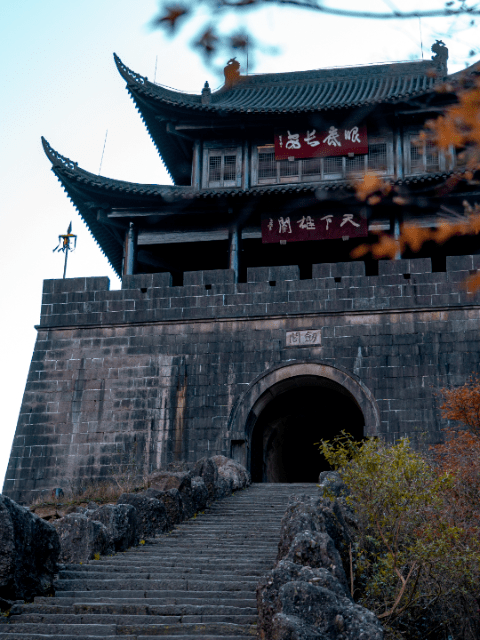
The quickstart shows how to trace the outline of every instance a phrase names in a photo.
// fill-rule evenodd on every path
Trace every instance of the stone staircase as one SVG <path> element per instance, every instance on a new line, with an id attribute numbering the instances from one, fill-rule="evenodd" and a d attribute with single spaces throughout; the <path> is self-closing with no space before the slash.
<path id="1" fill-rule="evenodd" d="M 145 545 L 83 565 L 67 565 L 59 572 L 55 598 L 36 597 L 34 603 L 13 606 L 10 617 L 0 627 L 0 639 L 36 640 L 54 638 L 65 640 L 109 640 L 120 637 L 124 640 L 145 640 L 160 636 L 164 640 L 246 640 L 256 636 L 257 616 L 255 590 L 260 577 L 273 566 L 277 551 L 281 520 L 290 496 L 296 494 L 316 495 L 316 484 L 256 484 L 230 497 L 215 503 L 204 513 L 181 524 L 168 534 L 146 541 Z"/>

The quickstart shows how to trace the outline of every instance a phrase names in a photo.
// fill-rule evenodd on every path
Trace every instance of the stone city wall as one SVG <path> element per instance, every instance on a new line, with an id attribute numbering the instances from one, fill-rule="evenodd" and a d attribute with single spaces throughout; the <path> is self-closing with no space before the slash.
<path id="1" fill-rule="evenodd" d="M 243 434 L 228 432 L 228 420 L 237 399 L 260 376 L 278 367 L 315 362 L 345 371 L 372 392 L 381 415 L 377 431 L 391 440 L 406 434 L 415 439 L 426 430 L 430 441 L 438 440 L 440 425 L 434 387 L 463 383 L 470 373 L 478 370 L 480 346 L 479 336 L 480 294 L 471 297 L 459 284 L 480 264 L 480 256 L 447 257 L 447 272 L 431 272 L 430 259 L 379 261 L 379 276 L 365 276 L 363 262 L 313 265 L 313 279 L 300 280 L 298 266 L 248 269 L 247 283 L 233 283 L 233 271 L 223 270 L 184 273 L 184 286 L 172 287 L 170 274 L 137 275 L 124 278 L 123 289 L 110 291 L 108 278 L 85 278 L 45 281 L 40 324 L 3 492 L 18 501 L 28 494 L 83 478 L 107 478 L 116 455 L 133 451 L 146 473 L 173 460 L 194 461 L 206 455 L 232 455 L 232 442 Z"/>

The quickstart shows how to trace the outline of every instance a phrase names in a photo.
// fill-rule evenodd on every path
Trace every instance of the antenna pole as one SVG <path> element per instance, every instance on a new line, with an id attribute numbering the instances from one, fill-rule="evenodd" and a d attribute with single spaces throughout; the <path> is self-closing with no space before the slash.
<path id="1" fill-rule="evenodd" d="M 156 81 L 157 64 L 158 60 L 158 56 L 157 54 L 155 63 L 154 80 L 154 84 Z"/>
<path id="2" fill-rule="evenodd" d="M 423 48 L 422 27 L 421 29 L 421 20 L 419 17 L 419 24 L 420 40 L 421 52 L 422 60 L 424 59 Z"/>
<path id="3" fill-rule="evenodd" d="M 98 176 L 99 174 L 100 176 L 103 160 L 106 143 L 107 138 L 108 134 L 108 130 L 107 128 L 106 133 L 101 159 Z"/>

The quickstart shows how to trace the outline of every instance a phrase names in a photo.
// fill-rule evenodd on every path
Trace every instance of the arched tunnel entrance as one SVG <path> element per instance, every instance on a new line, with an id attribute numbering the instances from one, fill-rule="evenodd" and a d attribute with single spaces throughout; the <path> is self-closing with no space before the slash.
<path id="1" fill-rule="evenodd" d="M 343 430 L 350 432 L 357 439 L 361 439 L 364 434 L 365 418 L 354 396 L 340 384 L 330 379 L 316 376 L 301 376 L 297 378 L 290 378 L 290 385 L 282 384 L 283 390 L 274 394 L 269 389 L 270 400 L 261 402 L 263 406 L 254 423 L 251 441 L 251 473 L 253 482 L 317 482 L 320 471 L 329 469 L 328 464 L 314 444 L 322 439 L 332 439 Z"/>

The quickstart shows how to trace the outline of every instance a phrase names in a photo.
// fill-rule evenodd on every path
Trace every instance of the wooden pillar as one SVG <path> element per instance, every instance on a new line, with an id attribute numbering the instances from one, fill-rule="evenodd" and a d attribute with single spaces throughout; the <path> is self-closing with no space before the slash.
<path id="1" fill-rule="evenodd" d="M 202 146 L 201 141 L 195 140 L 193 148 L 192 172 L 191 183 L 192 187 L 196 190 L 200 190 L 201 182 L 201 162 Z"/>
<path id="2" fill-rule="evenodd" d="M 250 163 L 249 144 L 246 140 L 243 145 L 242 166 L 242 189 L 245 190 L 249 189 L 250 185 L 250 178 L 249 171 Z"/>
<path id="3" fill-rule="evenodd" d="M 125 236 L 124 255 L 124 264 L 123 275 L 126 276 L 135 274 L 136 266 L 137 242 L 137 231 L 133 222 L 131 222 Z"/>
<path id="4" fill-rule="evenodd" d="M 237 284 L 239 280 L 240 237 L 241 231 L 237 226 L 229 232 L 229 268 L 234 271 L 234 280 Z"/>
<path id="5" fill-rule="evenodd" d="M 401 126 L 396 126 L 393 133 L 394 139 L 394 156 L 395 172 L 397 180 L 403 180 L 404 176 L 404 163 L 403 140 L 403 130 Z"/>
<path id="6" fill-rule="evenodd" d="M 404 180 L 404 156 L 403 133 L 403 129 L 398 123 L 394 129 L 393 135 L 394 137 L 394 156 L 395 172 L 397 180 Z M 401 217 L 398 212 L 394 212 L 391 216 L 390 221 L 390 234 L 397 240 L 400 236 L 400 231 Z M 394 259 L 401 259 L 401 253 L 399 250 Z"/>

